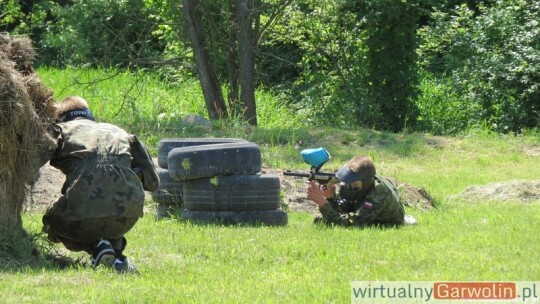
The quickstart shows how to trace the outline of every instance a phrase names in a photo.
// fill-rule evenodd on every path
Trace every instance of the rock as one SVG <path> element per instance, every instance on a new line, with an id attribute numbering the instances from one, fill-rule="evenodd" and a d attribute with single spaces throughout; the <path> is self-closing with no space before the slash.
<path id="1" fill-rule="evenodd" d="M 182 120 L 182 121 L 185 125 L 198 126 L 207 127 L 211 127 L 211 122 L 205 118 L 199 115 L 195 114 L 189 114 L 185 116 L 184 116 Z"/>

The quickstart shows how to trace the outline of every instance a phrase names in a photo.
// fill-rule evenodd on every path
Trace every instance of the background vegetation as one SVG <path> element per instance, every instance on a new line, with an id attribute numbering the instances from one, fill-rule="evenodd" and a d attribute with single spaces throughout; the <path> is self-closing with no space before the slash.
<path id="1" fill-rule="evenodd" d="M 261 3 L 259 23 L 271 25 L 261 30 L 256 50 L 256 84 L 259 89 L 270 92 L 293 111 L 304 115 L 306 125 L 325 125 L 374 128 L 380 130 L 397 131 L 408 130 L 430 132 L 434 134 L 453 134 L 479 128 L 486 128 L 499 132 L 519 132 L 539 126 L 540 74 L 540 2 L 519 0 L 447 1 L 413 0 L 404 1 L 374 0 L 365 1 L 347 0 L 320 1 L 310 0 L 268 0 Z M 8 0 L 0 3 L 0 27 L 13 34 L 29 34 L 40 51 L 39 59 L 42 66 L 55 67 L 86 67 L 115 68 L 136 73 L 151 71 L 172 85 L 180 85 L 194 78 L 195 72 L 189 42 L 183 28 L 182 7 L 178 1 L 156 0 L 137 0 L 119 1 L 97 0 L 49 1 L 38 0 L 21 2 Z M 229 77 L 228 56 L 230 29 L 228 1 L 204 1 L 199 4 L 211 59 L 219 77 L 224 80 Z"/>

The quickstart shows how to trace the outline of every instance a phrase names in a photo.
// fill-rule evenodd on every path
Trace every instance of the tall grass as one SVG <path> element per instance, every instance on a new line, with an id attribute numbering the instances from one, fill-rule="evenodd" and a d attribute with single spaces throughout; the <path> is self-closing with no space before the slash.
<path id="1" fill-rule="evenodd" d="M 187 79 L 182 82 L 169 83 L 160 79 L 158 75 L 152 73 L 109 70 L 83 69 L 69 69 L 63 70 L 47 68 L 43 68 L 38 71 L 39 76 L 47 86 L 54 90 L 56 99 L 60 100 L 66 96 L 73 95 L 78 95 L 87 99 L 91 108 L 98 120 L 105 121 L 119 125 L 137 134 L 150 135 L 159 132 L 183 135 L 190 131 L 188 126 L 183 125 L 178 121 L 187 114 L 196 114 L 207 118 L 207 112 L 200 85 L 196 79 Z M 301 118 L 293 113 L 286 105 L 285 100 L 267 91 L 259 90 L 256 94 L 258 118 L 259 125 L 263 128 L 288 127 L 298 126 Z M 226 121 L 218 123 L 217 128 L 231 132 L 241 129 L 245 126 L 237 116 Z M 163 121 L 158 121 L 158 116 L 163 113 L 173 115 L 177 118 Z"/>

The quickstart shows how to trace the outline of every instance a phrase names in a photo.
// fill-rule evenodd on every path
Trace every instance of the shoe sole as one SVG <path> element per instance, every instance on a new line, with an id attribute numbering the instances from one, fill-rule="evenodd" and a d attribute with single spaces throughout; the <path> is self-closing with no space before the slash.
<path id="1" fill-rule="evenodd" d="M 102 255 L 98 262 L 96 266 L 103 265 L 109 267 L 110 267 L 114 264 L 116 257 L 114 254 L 108 253 L 106 253 Z"/>
<path id="2" fill-rule="evenodd" d="M 106 250 L 100 253 L 96 259 L 95 263 L 93 263 L 93 266 L 96 267 L 100 265 L 103 265 L 109 267 L 113 266 L 114 262 L 115 262 L 116 256 L 114 250 L 110 249 L 111 250 Z"/>

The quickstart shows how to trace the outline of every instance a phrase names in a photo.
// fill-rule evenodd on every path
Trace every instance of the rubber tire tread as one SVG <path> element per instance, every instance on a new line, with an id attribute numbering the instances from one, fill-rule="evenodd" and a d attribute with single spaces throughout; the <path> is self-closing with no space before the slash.
<path id="1" fill-rule="evenodd" d="M 168 169 L 159 168 L 156 168 L 156 172 L 160 180 L 159 186 L 157 190 L 153 192 L 151 192 L 151 196 L 154 201 L 161 204 L 179 207 L 183 207 L 183 182 L 175 180 L 171 177 Z"/>
<path id="2" fill-rule="evenodd" d="M 228 175 L 256 174 L 261 171 L 262 164 L 260 147 L 256 144 L 251 142 L 243 143 L 228 143 L 175 148 L 170 151 L 168 156 L 169 172 L 173 179 L 182 181 Z"/>
<path id="3" fill-rule="evenodd" d="M 279 208 L 280 196 L 280 181 L 278 175 L 266 174 L 258 174 L 254 175 L 234 175 L 185 181 L 183 194 L 184 208 L 191 210 L 212 211 L 251 211 L 274 210 Z"/>
<path id="4" fill-rule="evenodd" d="M 184 209 L 182 216 L 182 220 L 196 224 L 210 224 L 233 225 L 242 225 L 240 224 L 255 225 L 280 226 L 286 226 L 288 222 L 288 215 L 285 211 L 281 210 L 257 211 L 208 211 L 190 210 Z"/>
<path id="5" fill-rule="evenodd" d="M 249 142 L 245 140 L 238 138 L 165 138 L 158 141 L 157 154 L 157 158 L 158 166 L 165 169 L 168 169 L 168 164 L 167 160 L 168 154 L 171 150 L 175 148 L 192 146 L 212 144 L 230 143 L 237 142 Z"/>

